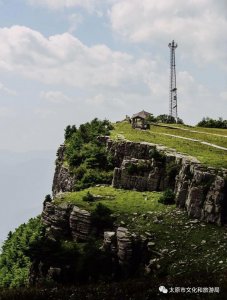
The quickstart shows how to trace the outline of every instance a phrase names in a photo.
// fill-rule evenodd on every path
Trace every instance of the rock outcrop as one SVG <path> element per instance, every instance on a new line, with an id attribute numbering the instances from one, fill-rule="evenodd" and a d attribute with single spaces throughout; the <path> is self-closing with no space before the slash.
<path id="1" fill-rule="evenodd" d="M 60 193 L 67 192 L 72 192 L 75 182 L 75 177 L 70 173 L 69 169 L 65 166 L 64 165 L 65 145 L 64 144 L 59 147 L 59 148 L 56 155 L 57 157 L 55 164 L 56 164 L 53 182 L 52 189 L 53 196 L 55 196 Z"/>
<path id="2" fill-rule="evenodd" d="M 74 206 L 72 212 L 71 212 L 69 220 L 71 232 L 73 239 L 73 240 L 78 241 L 83 240 L 81 241 L 86 241 L 89 237 L 89 236 L 91 229 L 91 215 L 88 211 L 78 208 L 80 207 Z"/>
<path id="3" fill-rule="evenodd" d="M 71 206 L 65 203 L 62 203 L 58 205 L 56 205 L 51 202 L 47 203 L 46 203 L 45 207 L 42 213 L 42 220 L 44 225 L 46 225 L 46 232 L 49 238 L 56 240 L 62 238 L 66 238 L 70 236 L 70 233 L 69 218 L 72 208 Z"/>
<path id="4" fill-rule="evenodd" d="M 107 149 L 112 156 L 116 166 L 114 170 L 113 180 L 112 185 L 117 188 L 132 189 L 140 191 L 163 191 L 168 188 L 173 189 L 176 195 L 176 203 L 178 207 L 185 208 L 190 217 L 200 219 L 206 222 L 216 223 L 220 225 L 227 222 L 227 170 L 223 169 L 217 170 L 213 168 L 204 166 L 198 162 L 195 158 L 180 154 L 173 150 L 160 146 L 148 143 L 139 143 L 127 141 L 117 141 L 107 140 Z"/>
<path id="5" fill-rule="evenodd" d="M 227 223 L 227 169 L 221 169 L 219 170 L 201 165 L 198 160 L 192 157 L 178 153 L 173 149 L 169 149 L 163 146 L 142 142 L 142 143 L 123 140 L 115 141 L 104 137 L 102 142 L 106 143 L 109 155 L 112 156 L 114 164 L 114 172 L 112 185 L 117 188 L 132 189 L 140 191 L 163 191 L 170 187 L 175 192 L 176 196 L 175 202 L 178 207 L 186 209 L 190 217 L 197 218 L 205 221 L 220 224 Z M 53 184 L 53 195 L 63 192 L 72 192 L 75 182 L 75 178 L 64 165 L 64 160 L 65 146 L 62 144 L 57 153 L 56 168 Z"/>
<path id="6" fill-rule="evenodd" d="M 46 233 L 49 238 L 56 240 L 60 238 L 64 238 L 64 239 L 68 238 L 72 239 L 76 241 L 86 241 L 89 237 L 91 229 L 91 214 L 87 211 L 79 208 L 79 207 L 71 205 L 66 203 L 60 204 L 55 204 L 51 202 L 47 203 L 42 213 L 42 220 L 46 228 Z"/>

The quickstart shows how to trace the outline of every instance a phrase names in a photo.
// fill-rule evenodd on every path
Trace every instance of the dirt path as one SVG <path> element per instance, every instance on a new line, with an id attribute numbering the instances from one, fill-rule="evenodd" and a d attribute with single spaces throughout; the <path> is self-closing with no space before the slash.
<path id="1" fill-rule="evenodd" d="M 187 140 L 194 142 L 196 142 L 206 145 L 210 146 L 214 148 L 217 148 L 218 149 L 227 151 L 227 148 L 216 145 L 211 143 L 205 142 L 201 140 L 197 139 L 189 138 L 176 135 L 169 134 L 165 133 L 154 133 L 157 134 L 173 137 L 182 139 Z"/>

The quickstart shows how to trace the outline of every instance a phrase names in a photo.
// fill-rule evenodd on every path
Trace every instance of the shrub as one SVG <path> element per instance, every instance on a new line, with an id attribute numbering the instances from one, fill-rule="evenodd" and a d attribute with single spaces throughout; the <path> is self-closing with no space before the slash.
<path id="1" fill-rule="evenodd" d="M 163 204 L 168 205 L 175 204 L 175 196 L 174 192 L 170 189 L 166 189 L 168 190 L 165 190 L 164 194 L 161 196 L 158 202 Z"/>
<path id="2" fill-rule="evenodd" d="M 40 217 L 34 219 L 30 219 L 28 223 L 20 225 L 14 232 L 10 232 L 7 239 L 4 243 L 2 247 L 2 252 L 0 256 L 0 287 L 11 287 L 26 286 L 28 283 L 28 279 L 29 269 L 31 264 L 31 260 L 28 253 L 30 248 L 32 244 L 36 241 L 42 240 L 44 233 L 44 229 L 41 223 Z"/>
<path id="3" fill-rule="evenodd" d="M 217 120 L 207 117 L 205 118 L 203 118 L 202 121 L 200 121 L 197 125 L 197 126 L 202 127 L 214 128 L 218 128 L 227 129 L 227 120 L 223 120 L 222 118 L 217 119 Z"/>
<path id="4" fill-rule="evenodd" d="M 93 202 L 94 201 L 94 197 L 90 192 L 86 192 L 88 193 L 84 196 L 83 196 L 82 200 L 88 202 Z"/>
<path id="5" fill-rule="evenodd" d="M 174 117 L 166 114 L 162 114 L 162 115 L 157 116 L 156 121 L 157 119 L 157 122 L 165 123 L 169 124 L 173 123 L 173 124 L 177 123 L 180 124 L 184 124 L 183 120 L 178 117 L 176 122 L 176 119 Z"/>
<path id="6" fill-rule="evenodd" d="M 74 174 L 76 178 L 76 180 L 81 180 L 86 172 L 86 166 L 84 166 L 83 164 L 81 165 L 74 170 L 73 171 Z"/>
<path id="7" fill-rule="evenodd" d="M 46 194 L 43 204 L 44 208 L 48 202 L 49 204 L 52 200 L 51 196 L 49 193 L 47 196 Z"/>
<path id="8" fill-rule="evenodd" d="M 91 216 L 93 225 L 97 230 L 98 235 L 99 233 L 104 231 L 104 229 L 112 229 L 114 220 L 115 219 L 111 216 L 112 212 L 109 208 L 104 205 L 100 203 L 96 206 L 96 207 Z"/>
<path id="9" fill-rule="evenodd" d="M 113 127 L 110 122 L 106 120 L 102 121 L 95 119 L 90 122 L 81 125 L 77 130 L 75 126 L 73 127 L 67 126 L 66 131 L 66 143 L 65 159 L 69 166 L 70 171 L 75 175 L 76 182 L 75 186 L 75 190 L 80 190 L 92 186 L 96 184 L 110 184 L 112 180 L 113 160 L 111 156 L 108 156 L 106 148 L 104 144 L 98 140 L 98 136 L 103 135 L 109 135 L 110 131 Z"/>
<path id="10" fill-rule="evenodd" d="M 129 163 L 126 168 L 129 175 L 133 175 L 137 173 L 137 165 L 132 163 Z"/>
<path id="11" fill-rule="evenodd" d="M 149 151 L 149 158 L 152 159 L 152 158 L 157 161 L 160 162 L 165 162 L 166 157 L 164 153 L 158 151 L 156 147 L 155 147 Z"/>

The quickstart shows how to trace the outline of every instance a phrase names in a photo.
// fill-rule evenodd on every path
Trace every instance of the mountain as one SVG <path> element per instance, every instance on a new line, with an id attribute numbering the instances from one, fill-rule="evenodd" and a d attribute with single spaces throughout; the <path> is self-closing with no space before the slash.
<path id="1" fill-rule="evenodd" d="M 227 217 L 227 204 L 226 131 L 175 125 L 151 124 L 149 131 L 134 129 L 126 121 L 113 124 L 95 119 L 91 123 L 82 124 L 79 128 L 68 126 L 65 133 L 66 141 L 58 148 L 51 196 L 45 197 L 41 216 L 30 220 L 27 224 L 19 226 L 16 231 L 9 235 L 0 258 L 0 286 L 12 288 L 26 286 L 26 290 L 6 290 L 6 297 L 13 296 L 28 299 L 35 297 L 41 299 L 85 299 L 89 296 L 91 300 L 100 299 L 162 299 L 163 293 L 170 293 L 175 286 L 192 287 L 211 287 L 215 297 L 219 292 L 217 286 L 225 296 L 227 262 L 226 257 L 227 237 L 226 231 Z M 203 299 L 203 288 L 194 292 L 197 299 Z M 7 299 L 0 293 L 3 300 Z"/>

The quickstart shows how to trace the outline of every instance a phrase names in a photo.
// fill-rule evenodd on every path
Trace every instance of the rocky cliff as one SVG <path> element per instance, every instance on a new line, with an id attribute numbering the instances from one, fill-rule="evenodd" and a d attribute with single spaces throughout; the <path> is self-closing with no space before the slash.
<path id="1" fill-rule="evenodd" d="M 124 140 L 114 141 L 108 138 L 102 138 L 106 145 L 108 153 L 112 158 L 114 169 L 112 184 L 114 188 L 127 189 L 132 189 L 140 191 L 163 191 L 169 188 L 174 189 L 176 205 L 181 209 L 185 209 L 190 217 L 221 225 L 227 223 L 227 169 L 218 170 L 202 165 L 194 158 L 178 153 L 172 149 L 149 143 L 138 143 Z M 42 214 L 42 221 L 46 228 L 46 235 L 48 239 L 54 242 L 65 240 L 84 244 L 88 242 L 95 232 L 98 239 L 103 241 L 100 251 L 111 256 L 111 273 L 117 275 L 120 269 L 121 276 L 133 274 L 139 266 L 148 273 L 152 270 L 153 266 L 155 251 L 151 250 L 154 243 L 151 236 L 136 235 L 122 225 L 114 225 L 110 228 L 102 228 L 101 236 L 93 223 L 91 212 L 72 204 L 61 202 L 59 198 L 57 202 L 45 202 Z M 55 199 L 61 197 L 62 193 L 74 191 L 75 178 L 64 164 L 65 145 L 61 145 L 57 153 L 56 167 L 53 184 L 53 195 Z M 57 263 L 43 267 L 43 261 L 33 264 L 30 278 L 50 277 L 51 279 L 62 277 L 58 274 L 66 274 L 66 278 L 71 277 L 68 267 L 61 266 Z"/>
<path id="2" fill-rule="evenodd" d="M 108 153 L 112 156 L 115 168 L 113 178 L 112 185 L 117 188 L 130 189 L 141 191 L 163 191 L 169 188 L 174 189 L 176 205 L 187 210 L 188 216 L 200 219 L 206 222 L 216 223 L 220 225 L 227 222 L 227 169 L 222 169 L 218 170 L 213 168 L 201 165 L 195 158 L 178 153 L 172 149 L 149 143 L 143 143 L 127 141 L 114 141 L 105 137 L 104 142 L 106 142 Z M 63 192 L 72 192 L 75 181 L 75 178 L 70 173 L 63 163 L 64 151 L 64 145 L 62 145 L 57 152 L 56 168 L 53 185 L 53 195 Z"/>
<path id="3" fill-rule="evenodd" d="M 48 238 L 54 241 L 57 241 L 61 239 L 66 240 L 72 240 L 81 243 L 87 242 L 93 235 L 96 232 L 95 227 L 92 223 L 91 213 L 74 205 L 68 204 L 56 205 L 52 203 L 47 203 L 42 214 L 42 220 L 46 227 L 46 234 Z M 149 238 L 143 238 L 133 233 L 130 233 L 128 229 L 123 227 L 116 227 L 114 226 L 106 231 L 104 227 L 102 233 L 97 239 L 103 239 L 102 248 L 101 246 L 102 251 L 110 254 L 116 266 L 120 266 L 123 272 L 128 273 L 133 271 L 141 262 L 146 263 L 146 254 L 148 250 L 148 244 L 150 240 Z M 51 270 L 47 270 L 48 273 Z"/>
<path id="4" fill-rule="evenodd" d="M 69 169 L 65 166 L 64 165 L 65 146 L 66 145 L 62 144 L 57 151 L 56 155 L 57 157 L 55 163 L 56 167 L 55 168 L 54 178 L 53 180 L 52 191 L 54 196 L 59 193 L 68 192 L 69 192 L 73 191 L 73 187 L 75 182 L 75 180 L 74 176 L 70 173 Z"/>
<path id="5" fill-rule="evenodd" d="M 227 169 L 221 169 L 219 170 L 201 165 L 195 158 L 180 154 L 173 150 L 163 147 L 148 143 L 136 143 L 128 141 L 123 141 L 119 142 L 110 140 L 107 143 L 108 150 L 114 158 L 116 165 L 113 178 L 113 186 L 117 188 L 134 189 L 141 191 L 163 191 L 168 188 L 172 188 L 177 196 L 175 197 L 176 205 L 187 210 L 188 216 L 200 219 L 206 222 L 216 223 L 220 225 L 227 222 Z"/>

